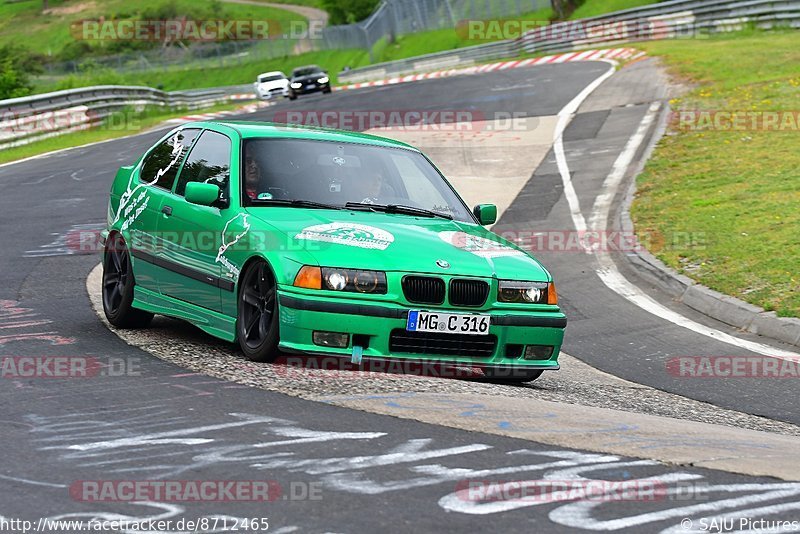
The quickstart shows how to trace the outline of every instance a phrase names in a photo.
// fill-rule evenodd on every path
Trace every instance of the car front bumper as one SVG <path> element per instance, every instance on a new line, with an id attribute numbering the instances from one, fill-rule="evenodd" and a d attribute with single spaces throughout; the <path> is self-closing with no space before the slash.
<path id="1" fill-rule="evenodd" d="M 330 82 L 325 84 L 318 84 L 314 87 L 304 86 L 297 89 L 291 88 L 290 91 L 297 95 L 310 94 L 312 93 L 326 91 L 330 89 Z"/>
<path id="2" fill-rule="evenodd" d="M 283 351 L 350 358 L 353 354 L 354 335 L 362 343 L 364 360 L 397 360 L 405 362 L 435 363 L 499 369 L 546 370 L 558 369 L 558 357 L 567 321 L 563 313 L 504 310 L 478 311 L 474 313 L 488 313 L 491 317 L 489 336 L 497 337 L 494 347 L 487 355 L 436 354 L 430 351 L 409 352 L 390 349 L 393 332 L 399 336 L 405 331 L 409 309 L 440 310 L 434 306 L 410 306 L 386 302 L 370 303 L 358 299 L 312 297 L 279 289 L 280 317 L 280 347 Z M 552 355 L 547 359 L 527 360 L 521 355 L 508 355 L 509 344 L 516 350 L 521 346 L 534 345 L 553 346 Z M 349 334 L 349 345 L 342 348 L 318 345 L 313 342 L 313 331 Z M 440 309 L 451 313 L 471 313 L 463 309 Z M 487 336 L 467 336 L 479 342 L 485 341 Z"/>
<path id="3" fill-rule="evenodd" d="M 269 91 L 259 91 L 259 98 L 263 100 L 269 100 L 273 98 L 284 97 L 288 97 L 290 93 L 288 87 L 283 89 L 277 89 Z"/>

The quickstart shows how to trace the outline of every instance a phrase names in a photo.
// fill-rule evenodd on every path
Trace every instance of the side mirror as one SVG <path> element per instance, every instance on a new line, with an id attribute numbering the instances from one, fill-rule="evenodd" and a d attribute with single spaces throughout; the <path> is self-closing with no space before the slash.
<path id="1" fill-rule="evenodd" d="M 207 183 L 195 182 L 190 182 L 186 185 L 185 194 L 186 201 L 195 204 L 206 206 L 212 206 L 219 198 L 221 190 L 217 185 Z"/>
<path id="2" fill-rule="evenodd" d="M 492 204 L 479 204 L 474 207 L 473 212 L 481 225 L 489 225 L 495 223 L 497 219 L 497 207 Z"/>

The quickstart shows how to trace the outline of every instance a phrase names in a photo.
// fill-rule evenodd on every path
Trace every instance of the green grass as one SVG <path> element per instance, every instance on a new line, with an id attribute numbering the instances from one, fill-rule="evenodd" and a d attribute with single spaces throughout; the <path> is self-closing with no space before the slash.
<path id="1" fill-rule="evenodd" d="M 211 0 L 137 0 L 133 2 L 126 0 L 50 0 L 50 12 L 46 14 L 42 13 L 40 0 L 24 0 L 19 2 L 9 3 L 0 3 L 0 45 L 8 43 L 22 44 L 34 51 L 50 55 L 55 55 L 74 39 L 70 29 L 71 23 L 85 19 L 96 19 L 103 16 L 107 19 L 126 20 L 136 18 L 144 11 L 169 3 L 175 4 L 179 12 L 191 15 L 213 16 L 215 5 L 225 19 L 249 20 L 257 19 L 278 21 L 281 27 L 286 28 L 290 21 L 302 18 L 297 14 L 281 9 L 264 6 L 218 2 Z"/>
<path id="2" fill-rule="evenodd" d="M 621 10 L 633 8 L 656 3 L 659 0 L 587 0 L 584 4 L 577 8 L 570 18 L 572 20 L 597 16 Z"/>
<path id="3" fill-rule="evenodd" d="M 324 8 L 322 0 L 256 0 L 270 3 L 274 3 L 306 6 L 313 7 L 324 10 Z"/>
<path id="4" fill-rule="evenodd" d="M 674 123 L 638 180 L 638 192 L 631 212 L 639 235 L 696 235 L 705 246 L 695 247 L 658 247 L 654 251 L 659 258 L 680 272 L 718 291 L 735 296 L 783 316 L 800 316 L 800 208 L 800 124 L 787 131 L 755 131 L 687 130 Z M 696 85 L 692 91 L 672 104 L 674 110 L 773 111 L 796 111 L 800 94 L 800 32 L 748 32 L 705 39 L 654 42 L 642 45 L 650 55 L 662 55 L 673 74 Z"/>
<path id="5" fill-rule="evenodd" d="M 53 151 L 131 135 L 144 131 L 157 125 L 168 119 L 184 116 L 188 114 L 237 109 L 243 105 L 239 103 L 227 103 L 213 106 L 199 110 L 166 110 L 156 107 L 151 107 L 139 112 L 129 111 L 121 111 L 108 118 L 101 124 L 91 129 L 65 134 L 24 145 L 17 147 L 0 150 L 0 163 L 6 163 Z"/>

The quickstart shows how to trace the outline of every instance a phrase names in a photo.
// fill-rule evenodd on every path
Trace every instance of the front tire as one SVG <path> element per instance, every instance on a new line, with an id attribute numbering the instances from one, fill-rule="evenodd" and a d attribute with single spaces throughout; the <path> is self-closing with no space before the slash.
<path id="1" fill-rule="evenodd" d="M 104 312 L 108 321 L 115 327 L 132 329 L 147 327 L 153 318 L 153 314 L 133 307 L 135 280 L 129 251 L 122 235 L 114 234 L 107 242 L 104 253 L 102 284 L 102 299 Z"/>
<path id="2" fill-rule="evenodd" d="M 273 275 L 267 263 L 263 261 L 257 261 L 248 267 L 241 278 L 239 290 L 237 324 L 237 336 L 241 349 L 248 359 L 258 362 L 272 362 L 279 356 L 278 348 L 279 334 L 277 289 Z"/>

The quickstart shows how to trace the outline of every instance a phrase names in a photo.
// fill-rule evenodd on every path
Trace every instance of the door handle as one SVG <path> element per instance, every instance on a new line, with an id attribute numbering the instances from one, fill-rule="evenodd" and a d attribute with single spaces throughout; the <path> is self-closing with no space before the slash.
<path id="1" fill-rule="evenodd" d="M 168 216 L 171 216 L 172 214 L 172 207 L 166 205 L 162 207 L 161 211 L 164 215 Z"/>

